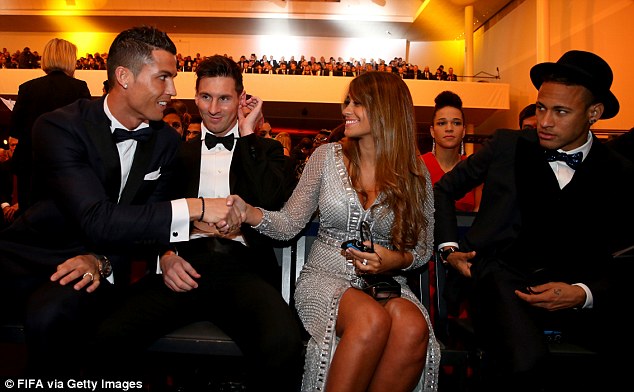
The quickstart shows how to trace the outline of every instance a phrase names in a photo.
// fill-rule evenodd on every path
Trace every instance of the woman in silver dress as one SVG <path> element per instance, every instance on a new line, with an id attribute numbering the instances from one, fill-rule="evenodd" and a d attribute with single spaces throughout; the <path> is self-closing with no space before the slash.
<path id="1" fill-rule="evenodd" d="M 296 189 L 281 211 L 277 212 L 246 206 L 246 222 L 268 236 L 279 239 L 292 239 L 319 210 L 319 233 L 297 283 L 295 303 L 306 330 L 310 333 L 302 387 L 302 391 L 436 391 L 440 353 L 427 312 L 406 284 L 405 272 L 423 265 L 430 259 L 433 245 L 433 198 L 430 178 L 417 150 L 415 138 L 416 126 L 412 99 L 406 84 L 393 73 L 368 72 L 352 80 L 343 107 L 346 137 L 342 142 L 325 144 L 317 148 L 309 159 Z M 352 285 L 360 275 L 392 273 L 401 286 L 401 296 L 380 302 Z M 342 251 L 341 243 L 359 237 L 361 224 L 369 227 L 373 240 L 374 252 L 363 252 L 353 249 Z"/>

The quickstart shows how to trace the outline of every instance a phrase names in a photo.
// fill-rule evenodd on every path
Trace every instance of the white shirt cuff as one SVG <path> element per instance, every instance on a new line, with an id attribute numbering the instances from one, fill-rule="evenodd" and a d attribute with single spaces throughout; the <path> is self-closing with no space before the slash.
<path id="1" fill-rule="evenodd" d="M 190 233 L 189 232 L 190 225 L 189 212 L 186 199 L 171 200 L 172 210 L 172 221 L 170 231 L 170 242 L 179 242 L 188 241 Z"/>
<path id="2" fill-rule="evenodd" d="M 459 249 L 459 244 L 455 242 L 443 242 L 445 243 L 441 243 L 438 247 L 439 252 L 441 249 L 445 247 L 452 246 Z"/>
<path id="3" fill-rule="evenodd" d="M 586 300 L 582 307 L 582 309 L 591 309 L 593 306 L 593 298 L 592 294 L 590 290 L 585 284 L 581 283 L 576 283 L 572 285 L 574 285 L 580 287 L 585 291 L 586 295 Z"/>

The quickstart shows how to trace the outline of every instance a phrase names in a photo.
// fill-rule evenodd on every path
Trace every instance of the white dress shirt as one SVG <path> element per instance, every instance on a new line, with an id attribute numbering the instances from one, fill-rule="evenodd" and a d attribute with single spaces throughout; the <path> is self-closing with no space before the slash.
<path id="1" fill-rule="evenodd" d="M 189 238 L 189 210 L 185 199 L 171 201 L 172 207 L 172 217 L 170 241 L 175 242 L 187 241 Z M 137 141 L 133 139 L 129 139 L 116 144 L 119 155 L 121 170 L 121 181 L 118 200 L 120 199 L 122 192 L 125 187 L 132 165 L 137 145 Z M 112 114 L 108 106 L 108 96 L 105 97 L 104 104 L 104 112 L 111 122 L 110 129 L 112 133 L 116 128 L 127 129 Z M 133 130 L 128 130 L 132 132 L 148 127 L 149 123 L 142 123 Z M 114 284 L 114 271 L 107 279 Z"/>

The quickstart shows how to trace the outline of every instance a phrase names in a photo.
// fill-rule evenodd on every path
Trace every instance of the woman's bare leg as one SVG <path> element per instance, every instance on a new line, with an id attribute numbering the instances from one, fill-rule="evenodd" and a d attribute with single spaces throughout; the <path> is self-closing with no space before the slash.
<path id="1" fill-rule="evenodd" d="M 416 386 L 424 369 L 429 336 L 429 328 L 423 315 L 420 310 L 414 303 L 402 298 L 389 300 L 385 307 L 391 318 L 391 329 L 387 344 L 374 374 L 368 391 L 410 392 Z"/>
<path id="2" fill-rule="evenodd" d="M 361 291 L 351 288 L 343 294 L 339 307 L 336 331 L 340 339 L 331 363 L 326 384 L 326 392 L 347 392 L 366 391 L 374 374 L 388 339 L 390 331 L 390 318 L 384 307 L 371 297 Z"/>

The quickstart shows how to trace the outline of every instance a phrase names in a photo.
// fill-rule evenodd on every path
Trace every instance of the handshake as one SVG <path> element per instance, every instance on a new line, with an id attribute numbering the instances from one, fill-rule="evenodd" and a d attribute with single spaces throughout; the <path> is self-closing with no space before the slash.
<path id="1" fill-rule="evenodd" d="M 241 224 L 246 222 L 248 210 L 256 210 L 237 195 L 230 195 L 226 198 L 209 198 L 187 199 L 188 206 L 190 214 L 190 220 L 194 220 L 196 228 L 206 231 L 195 221 L 207 223 L 211 231 L 217 230 L 220 235 L 226 236 L 239 231 Z"/>

